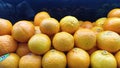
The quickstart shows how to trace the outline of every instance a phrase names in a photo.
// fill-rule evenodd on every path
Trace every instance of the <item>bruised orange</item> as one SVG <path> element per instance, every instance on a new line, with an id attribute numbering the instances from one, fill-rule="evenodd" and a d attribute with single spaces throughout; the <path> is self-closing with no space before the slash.
<path id="1" fill-rule="evenodd" d="M 0 35 L 10 35 L 11 33 L 12 27 L 12 23 L 8 20 L 0 18 Z"/>
<path id="2" fill-rule="evenodd" d="M 34 24 L 35 26 L 39 26 L 42 21 L 46 18 L 50 18 L 50 17 L 49 13 L 45 11 L 40 11 L 42 12 L 39 12 L 35 15 L 34 20 Z"/>
<path id="3" fill-rule="evenodd" d="M 33 26 L 32 22 L 24 20 L 16 22 L 13 26 L 12 33 L 12 37 L 19 42 L 28 42 L 28 41 L 30 38 L 31 37 L 34 35 L 35 31 L 34 24 Z"/>

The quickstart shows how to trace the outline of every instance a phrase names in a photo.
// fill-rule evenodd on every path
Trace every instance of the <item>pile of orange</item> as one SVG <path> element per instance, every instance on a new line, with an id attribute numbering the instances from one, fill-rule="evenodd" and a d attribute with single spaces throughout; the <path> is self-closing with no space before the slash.
<path id="1" fill-rule="evenodd" d="M 102 17 L 93 22 L 89 21 L 85 21 L 79 20 L 76 17 L 72 16 L 67 16 L 63 17 L 59 22 L 56 18 L 52 18 L 48 12 L 42 11 L 36 14 L 33 22 L 26 20 L 21 20 L 12 25 L 12 23 L 8 20 L 0 18 L 0 68 L 90 68 L 88 67 L 95 68 L 120 68 L 120 8 L 115 8 L 110 11 L 106 16 L 107 17 Z"/>

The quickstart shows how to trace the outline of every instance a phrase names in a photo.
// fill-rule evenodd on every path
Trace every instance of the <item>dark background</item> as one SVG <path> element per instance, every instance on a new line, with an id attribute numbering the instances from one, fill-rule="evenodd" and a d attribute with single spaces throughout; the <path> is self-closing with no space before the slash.
<path id="1" fill-rule="evenodd" d="M 102 17 L 106 17 L 108 12 L 112 9 L 115 8 L 120 8 L 120 0 L 0 0 L 0 18 L 4 18 L 10 20 L 13 24 L 17 21 L 25 19 L 28 20 L 33 20 L 34 16 L 37 12 L 43 11 L 47 11 L 51 16 L 52 17 L 53 17 L 59 20 L 63 17 L 67 15 L 72 15 L 76 17 L 80 20 L 85 20 L 94 21 L 99 18 Z"/>

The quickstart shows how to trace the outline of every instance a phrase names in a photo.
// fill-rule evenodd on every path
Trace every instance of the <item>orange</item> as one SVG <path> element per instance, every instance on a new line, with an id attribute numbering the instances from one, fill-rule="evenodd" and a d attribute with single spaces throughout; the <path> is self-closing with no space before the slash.
<path id="1" fill-rule="evenodd" d="M 28 47 L 28 44 L 26 43 L 18 43 L 18 47 L 16 51 L 16 55 L 17 54 L 21 57 L 29 53 L 30 53 L 30 51 Z"/>
<path id="2" fill-rule="evenodd" d="M 73 16 L 67 16 L 63 17 L 60 21 L 60 24 L 61 30 L 72 34 L 79 28 L 80 24 L 78 20 L 78 19 Z"/>
<path id="3" fill-rule="evenodd" d="M 93 26 L 92 22 L 88 21 L 84 21 L 81 25 L 80 27 L 87 28 L 87 29 L 91 29 Z"/>
<path id="4" fill-rule="evenodd" d="M 107 18 L 105 17 L 100 17 L 102 18 L 98 18 L 95 22 L 95 25 L 98 26 L 104 27 L 103 26 L 103 25 L 105 22 Z"/>
<path id="5" fill-rule="evenodd" d="M 120 8 L 115 8 L 111 10 L 110 10 L 107 15 L 107 17 L 120 17 Z"/>
<path id="6" fill-rule="evenodd" d="M 115 56 L 117 63 L 118 68 L 120 68 L 120 51 L 118 51 L 115 55 Z"/>
<path id="7" fill-rule="evenodd" d="M 117 68 L 117 63 L 115 58 L 110 52 L 103 50 L 98 50 L 94 52 L 93 52 L 91 56 L 91 68 Z"/>
<path id="8" fill-rule="evenodd" d="M 118 51 L 120 48 L 120 38 L 119 34 L 116 33 L 112 31 L 102 31 L 104 32 L 100 32 L 97 36 L 97 45 L 99 49 L 103 49 L 108 51 L 112 53 Z"/>
<path id="9" fill-rule="evenodd" d="M 94 34 L 97 34 L 103 31 L 104 31 L 103 27 L 99 26 L 95 26 L 90 29 L 96 33 Z"/>
<path id="10" fill-rule="evenodd" d="M 2 55 L 8 53 L 15 52 L 17 48 L 17 43 L 13 38 L 12 36 L 8 35 L 3 35 L 1 36 L 0 37 L 0 55 Z"/>
<path id="11" fill-rule="evenodd" d="M 32 36 L 28 42 L 28 46 L 31 52 L 35 54 L 41 55 L 45 53 L 49 50 L 50 50 L 51 45 L 51 41 L 49 37 L 45 34 L 36 34 Z"/>
<path id="12" fill-rule="evenodd" d="M 0 59 L 2 58 L 1 62 L 0 60 L 0 68 L 18 68 L 19 66 L 19 61 L 20 57 L 16 54 L 14 53 L 10 53 L 8 54 L 7 54 L 0 56 Z M 2 57 L 3 57 L 4 57 L 3 59 Z"/>
<path id="13" fill-rule="evenodd" d="M 81 20 L 80 20 L 79 19 L 80 26 L 85 22 Z"/>
<path id="14" fill-rule="evenodd" d="M 56 34 L 54 35 L 56 36 L 54 36 L 52 41 L 53 45 L 54 48 L 60 51 L 68 51 L 74 47 L 74 39 L 72 35 L 66 32 L 60 32 Z"/>
<path id="15" fill-rule="evenodd" d="M 43 20 L 40 24 L 40 28 L 41 32 L 47 34 L 48 35 L 52 35 L 59 32 L 60 28 L 60 25 L 58 21 L 54 18 L 47 18 Z"/>
<path id="16" fill-rule="evenodd" d="M 87 51 L 89 55 L 90 55 L 97 50 L 99 49 L 95 46 L 96 47 L 91 48 L 93 49 L 87 50 Z"/>
<path id="17" fill-rule="evenodd" d="M 67 57 L 68 67 L 71 68 L 88 68 L 90 64 L 90 59 L 89 55 L 85 50 L 78 48 L 74 48 L 67 53 Z"/>
<path id="18" fill-rule="evenodd" d="M 35 31 L 34 25 L 29 21 L 23 20 L 21 21 L 16 22 L 13 26 L 12 33 L 12 37 L 19 42 L 27 42 L 30 38 L 31 37 L 34 35 Z"/>
<path id="19" fill-rule="evenodd" d="M 31 54 L 24 55 L 24 56 L 20 58 L 19 64 L 19 68 L 41 68 L 41 56 L 40 56 L 30 53 Z"/>
<path id="20" fill-rule="evenodd" d="M 76 31 L 74 35 L 75 46 L 76 46 L 85 50 L 89 50 L 93 48 L 96 44 L 96 35 L 92 30 L 88 29 L 80 29 Z"/>
<path id="21" fill-rule="evenodd" d="M 49 51 L 43 55 L 42 62 L 42 67 L 45 68 L 66 68 L 67 61 L 66 58 L 65 54 L 63 52 L 55 50 L 56 49 L 53 49 Z"/>
<path id="22" fill-rule="evenodd" d="M 39 26 L 42 21 L 46 18 L 50 18 L 50 17 L 49 13 L 45 11 L 40 11 L 42 12 L 39 12 L 35 15 L 34 20 L 34 24 L 35 26 Z"/>
<path id="23" fill-rule="evenodd" d="M 116 17 L 112 18 L 108 18 L 103 25 L 104 30 L 108 30 L 116 32 L 120 34 L 120 18 L 114 18 Z"/>
<path id="24" fill-rule="evenodd" d="M 0 18 L 0 35 L 10 35 L 11 33 L 12 27 L 12 23 L 8 20 Z"/>
<path id="25" fill-rule="evenodd" d="M 41 32 L 40 28 L 38 27 L 40 26 L 35 26 L 35 34 L 40 34 Z"/>

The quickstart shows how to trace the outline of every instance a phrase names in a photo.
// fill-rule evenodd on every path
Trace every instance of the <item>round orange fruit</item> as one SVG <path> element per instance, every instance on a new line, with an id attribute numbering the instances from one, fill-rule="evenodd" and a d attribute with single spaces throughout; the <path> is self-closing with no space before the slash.
<path id="1" fill-rule="evenodd" d="M 108 30 L 116 32 L 120 34 L 120 18 L 113 17 L 115 18 L 108 18 L 103 25 L 104 30 Z"/>
<path id="2" fill-rule="evenodd" d="M 45 34 L 36 34 L 32 36 L 28 42 L 28 47 L 32 53 L 36 54 L 41 55 L 45 53 L 49 50 L 50 50 L 51 45 L 51 41 L 49 37 Z"/>
<path id="3" fill-rule="evenodd" d="M 42 12 L 39 12 L 35 15 L 34 20 L 34 24 L 35 26 L 39 26 L 42 21 L 46 18 L 50 18 L 50 17 L 49 13 L 45 11 L 40 11 Z"/>
<path id="4" fill-rule="evenodd" d="M 35 31 L 34 25 L 29 21 L 24 20 L 16 22 L 13 26 L 12 33 L 12 37 L 19 42 L 28 42 L 28 41 L 30 38 L 31 37 L 34 35 Z"/>
<path id="5" fill-rule="evenodd" d="M 118 68 L 120 68 L 120 51 L 118 51 L 115 55 L 115 56 L 117 63 Z"/>
<path id="6" fill-rule="evenodd" d="M 56 49 L 53 49 L 49 51 L 43 55 L 42 62 L 42 67 L 45 68 L 66 68 L 67 61 L 66 58 L 65 54 L 63 52 L 55 50 Z"/>
<path id="7" fill-rule="evenodd" d="M 115 58 L 110 52 L 103 50 L 98 50 L 94 52 L 91 54 L 91 68 L 117 68 L 117 63 Z"/>
<path id="8" fill-rule="evenodd" d="M 80 26 L 81 27 L 89 29 L 91 29 L 93 26 L 92 22 L 88 21 L 84 21 Z"/>
<path id="9" fill-rule="evenodd" d="M 115 8 L 111 10 L 110 10 L 107 15 L 107 17 L 120 17 L 120 8 Z"/>
<path id="10" fill-rule="evenodd" d="M 42 33 L 39 27 L 40 26 L 35 26 L 35 34 L 39 34 Z"/>
<path id="11" fill-rule="evenodd" d="M 85 50 L 78 48 L 74 48 L 68 52 L 67 55 L 67 59 L 68 67 L 71 68 L 88 68 L 90 64 L 90 59 L 89 55 Z"/>
<path id="12" fill-rule="evenodd" d="M 16 51 L 16 55 L 17 54 L 21 57 L 29 53 L 30 53 L 30 51 L 28 47 L 28 44 L 26 43 L 18 43 L 18 47 Z"/>
<path id="13" fill-rule="evenodd" d="M 72 34 L 79 28 L 80 24 L 78 20 L 78 19 L 73 16 L 67 16 L 63 17 L 60 21 L 60 24 L 61 30 Z"/>
<path id="14" fill-rule="evenodd" d="M 104 31 L 103 27 L 99 26 L 95 26 L 90 29 L 95 32 L 96 35 L 101 32 Z"/>
<path id="15" fill-rule="evenodd" d="M 74 47 L 74 39 L 72 35 L 66 32 L 60 32 L 56 34 L 54 35 L 56 36 L 54 36 L 52 41 L 53 45 L 54 48 L 60 51 L 68 51 Z"/>
<path id="16" fill-rule="evenodd" d="M 10 35 L 11 33 L 12 27 L 12 23 L 8 20 L 0 18 L 0 35 Z"/>
<path id="17" fill-rule="evenodd" d="M 76 46 L 85 50 L 89 50 L 93 48 L 96 44 L 96 35 L 92 30 L 88 29 L 80 29 L 76 31 L 74 35 L 75 46 Z"/>
<path id="18" fill-rule="evenodd" d="M 13 38 L 12 36 L 8 35 L 3 35 L 1 36 L 0 37 L 0 55 L 2 55 L 8 53 L 15 52 L 17 48 L 17 43 Z"/>
<path id="19" fill-rule="evenodd" d="M 102 31 L 104 32 L 100 32 L 97 36 L 97 45 L 99 49 L 107 50 L 108 51 L 113 53 L 114 52 L 118 51 L 120 48 L 120 38 L 119 34 L 115 33 L 117 32 L 109 31 Z"/>
<path id="20" fill-rule="evenodd" d="M 0 68 L 18 68 L 19 66 L 19 61 L 20 57 L 15 53 L 10 53 L 0 56 Z"/>
<path id="21" fill-rule="evenodd" d="M 20 58 L 19 64 L 19 68 L 41 68 L 41 56 L 39 56 L 31 53 L 26 55 L 25 55 Z"/>
<path id="22" fill-rule="evenodd" d="M 95 21 L 95 25 L 98 26 L 103 27 L 103 25 L 105 22 L 107 18 L 106 17 L 102 17 L 100 18 Z"/>
<path id="23" fill-rule="evenodd" d="M 49 35 L 53 35 L 59 32 L 60 28 L 60 25 L 58 21 L 54 18 L 47 18 L 43 20 L 40 24 L 40 28 L 41 32 L 46 34 Z"/>

